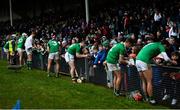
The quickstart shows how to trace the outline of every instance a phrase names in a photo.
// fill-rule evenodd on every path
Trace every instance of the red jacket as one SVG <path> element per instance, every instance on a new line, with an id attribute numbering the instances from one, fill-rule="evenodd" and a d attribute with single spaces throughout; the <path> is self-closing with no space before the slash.
<path id="1" fill-rule="evenodd" d="M 180 73 L 176 73 L 178 74 L 175 74 L 175 78 L 176 80 L 180 80 Z"/>

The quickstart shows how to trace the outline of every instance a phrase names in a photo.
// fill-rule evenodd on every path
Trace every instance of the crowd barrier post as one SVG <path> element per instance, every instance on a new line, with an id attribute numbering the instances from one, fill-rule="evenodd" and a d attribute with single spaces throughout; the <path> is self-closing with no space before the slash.
<path id="1" fill-rule="evenodd" d="M 83 59 L 85 60 L 85 66 L 84 64 L 85 68 L 85 74 L 84 72 L 85 76 L 85 78 L 88 82 L 89 80 L 89 62 L 88 64 L 89 60 L 87 58 Z"/>
<path id="2" fill-rule="evenodd" d="M 121 71 L 122 77 L 121 84 L 120 88 L 121 86 L 121 91 L 127 91 L 127 85 L 128 87 L 127 82 L 126 76 L 127 72 L 127 66 L 125 65 L 119 64 Z"/>

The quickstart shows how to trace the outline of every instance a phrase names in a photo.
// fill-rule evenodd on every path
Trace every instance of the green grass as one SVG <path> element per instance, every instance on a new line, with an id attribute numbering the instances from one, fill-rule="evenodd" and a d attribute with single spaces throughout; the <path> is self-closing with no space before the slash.
<path id="1" fill-rule="evenodd" d="M 18 99 L 20 99 L 21 103 L 21 108 L 25 108 L 36 109 L 40 108 L 44 109 L 48 108 L 52 109 L 59 108 L 65 108 L 69 109 L 74 108 L 80 109 L 78 108 L 85 109 L 94 109 L 127 108 L 131 108 L 138 109 L 149 108 L 149 109 L 153 108 L 160 109 L 165 108 L 167 107 L 159 106 L 152 106 L 147 103 L 140 102 L 136 102 L 132 100 L 130 100 L 124 97 L 115 97 L 112 92 L 112 90 L 99 86 L 88 83 L 78 84 L 73 84 L 68 76 L 61 76 L 61 78 L 50 77 L 50 78 L 46 77 L 46 72 L 38 70 L 33 70 L 29 71 L 24 68 L 19 72 L 16 73 L 12 70 L 8 70 L 6 66 L 6 62 L 1 60 L 0 61 L 0 108 L 6 109 L 7 108 L 11 109 L 15 104 Z"/>

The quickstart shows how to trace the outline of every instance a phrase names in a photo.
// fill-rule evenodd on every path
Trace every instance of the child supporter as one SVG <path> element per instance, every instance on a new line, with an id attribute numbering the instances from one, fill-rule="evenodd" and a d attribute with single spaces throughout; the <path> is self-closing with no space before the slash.
<path id="1" fill-rule="evenodd" d="M 179 89 L 178 86 L 180 86 L 180 71 L 174 71 L 170 73 L 164 73 L 163 76 L 162 84 L 163 86 L 163 91 L 164 95 L 162 99 L 162 101 L 166 101 L 169 98 L 171 98 L 171 105 L 173 106 L 177 104 L 178 100 L 178 96 L 180 95 L 179 92 L 180 90 L 177 89 Z M 170 65 L 173 66 L 180 66 L 179 60 L 179 56 L 180 57 L 178 52 L 172 52 L 171 55 L 171 60 L 175 63 L 171 64 L 167 64 L 170 66 Z"/>

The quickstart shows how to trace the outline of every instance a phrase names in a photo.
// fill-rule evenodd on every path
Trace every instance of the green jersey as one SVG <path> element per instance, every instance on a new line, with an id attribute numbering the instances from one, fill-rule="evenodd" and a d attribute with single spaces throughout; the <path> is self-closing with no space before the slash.
<path id="1" fill-rule="evenodd" d="M 140 51 L 137 56 L 137 60 L 140 60 L 146 63 L 150 63 L 152 58 L 153 58 L 162 52 L 165 52 L 165 47 L 159 42 L 153 42 L 155 43 L 150 43 L 144 46 Z"/>
<path id="2" fill-rule="evenodd" d="M 4 46 L 5 49 L 9 49 L 9 41 L 7 41 Z"/>
<path id="3" fill-rule="evenodd" d="M 24 45 L 26 38 L 23 36 L 21 36 L 18 40 L 18 42 L 17 47 L 22 49 L 24 46 Z"/>
<path id="4" fill-rule="evenodd" d="M 51 39 L 48 43 L 48 46 L 50 50 L 50 53 L 54 53 L 59 51 L 59 47 L 60 45 L 57 41 L 52 39 L 52 41 Z"/>
<path id="5" fill-rule="evenodd" d="M 75 53 L 80 53 L 81 47 L 79 43 L 74 43 L 76 44 L 73 44 L 70 46 L 69 47 L 67 51 L 69 51 L 67 52 L 73 55 L 77 54 Z"/>
<path id="6" fill-rule="evenodd" d="M 126 49 L 124 45 L 125 44 L 119 43 L 115 45 L 109 50 L 109 51 L 106 58 L 107 63 L 116 64 L 118 63 L 119 57 L 120 55 L 124 55 L 126 51 Z"/>

